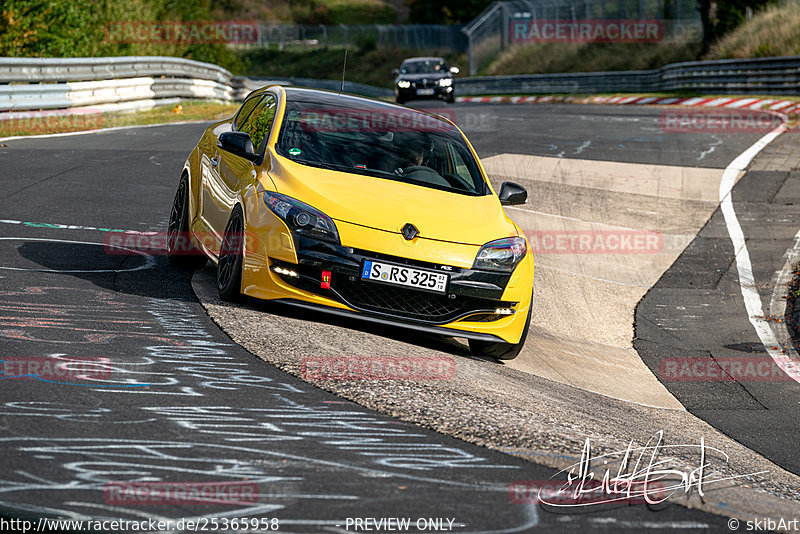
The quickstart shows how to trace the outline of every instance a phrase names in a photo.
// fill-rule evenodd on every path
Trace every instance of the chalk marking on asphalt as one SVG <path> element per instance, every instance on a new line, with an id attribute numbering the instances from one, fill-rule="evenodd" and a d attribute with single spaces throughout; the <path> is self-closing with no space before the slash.
<path id="1" fill-rule="evenodd" d="M 772 141 L 787 130 L 786 121 L 764 136 L 730 163 L 723 173 L 719 188 L 720 205 L 731 241 L 733 245 L 740 287 L 749 320 L 766 350 L 775 363 L 790 377 L 800 383 L 800 378 L 797 374 L 797 366 L 789 363 L 793 359 L 782 353 L 775 335 L 770 325 L 765 319 L 761 300 L 756 287 L 749 253 L 743 232 L 736 215 L 732 200 L 732 189 L 739 172 L 745 170 L 753 159 Z"/>
<path id="2" fill-rule="evenodd" d="M 77 230 L 84 230 L 110 232 L 123 233 L 141 235 L 156 235 L 159 233 L 155 231 L 143 231 L 116 229 L 79 225 L 69 225 L 58 223 L 49 223 L 28 221 L 24 221 L 9 219 L 0 219 L 0 224 L 5 224 L 20 225 L 28 227 L 37 228 L 62 229 Z"/>
<path id="3" fill-rule="evenodd" d="M 663 522 L 649 521 L 639 521 L 621 520 L 611 517 L 603 517 L 599 518 L 592 518 L 588 521 L 595 524 L 610 525 L 615 525 L 620 528 L 651 529 L 661 529 L 665 528 L 678 529 L 709 529 L 712 525 L 691 521 L 667 521 Z"/>
<path id="4" fill-rule="evenodd" d="M 155 266 L 155 259 L 153 256 L 140 251 L 119 246 L 113 248 L 120 248 L 139 255 L 145 258 L 146 263 L 140 266 L 134 268 L 116 269 L 42 269 L 0 266 L 0 269 L 14 271 L 28 271 L 50 273 L 107 273 L 130 272 L 149 269 Z M 54 242 L 100 246 L 106 246 L 102 243 L 45 238 L 21 237 L 0 237 L 1 241 L 31 241 Z"/>
<path id="5" fill-rule="evenodd" d="M 718 146 L 723 144 L 722 139 L 715 135 L 710 136 L 715 139 L 715 142 L 710 144 L 708 149 L 704 150 L 697 158 L 698 161 L 703 160 L 707 156 L 714 152 Z"/>

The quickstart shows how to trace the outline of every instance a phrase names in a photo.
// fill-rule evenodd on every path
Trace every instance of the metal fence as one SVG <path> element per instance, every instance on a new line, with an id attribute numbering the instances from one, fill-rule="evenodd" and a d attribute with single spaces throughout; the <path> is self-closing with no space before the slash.
<path id="1" fill-rule="evenodd" d="M 276 47 L 282 50 L 286 48 L 301 48 L 362 46 L 372 41 L 378 47 L 396 46 L 420 50 L 431 49 L 446 49 L 457 53 L 466 50 L 467 37 L 461 32 L 461 25 L 376 25 L 290 25 L 261 23 L 257 45 L 263 47 Z"/>
<path id="2" fill-rule="evenodd" d="M 655 70 L 525 75 L 465 78 L 457 80 L 456 91 L 458 95 L 541 94 L 645 93 L 687 91 L 708 95 L 719 94 L 750 94 L 797 95 L 800 91 L 800 56 L 676 63 Z"/>
<path id="3" fill-rule="evenodd" d="M 538 21 L 559 21 L 577 26 L 581 21 L 638 21 L 649 20 L 658 22 L 661 29 L 657 41 L 672 41 L 695 42 L 702 39 L 702 24 L 695 0 L 512 0 L 493 3 L 461 30 L 467 36 L 467 46 L 469 54 L 469 73 L 472 77 L 507 47 L 525 43 L 530 41 L 514 39 L 513 24 L 530 26 Z"/>

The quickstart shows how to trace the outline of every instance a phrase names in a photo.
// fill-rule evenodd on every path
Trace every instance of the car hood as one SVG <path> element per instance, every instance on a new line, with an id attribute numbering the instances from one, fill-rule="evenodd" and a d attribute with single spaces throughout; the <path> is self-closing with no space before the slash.
<path id="1" fill-rule="evenodd" d="M 436 73 L 414 74 L 400 74 L 397 79 L 400 80 L 415 81 L 419 81 L 424 79 L 433 80 L 437 80 L 442 78 L 451 77 L 449 73 L 442 72 L 444 73 Z"/>
<path id="2" fill-rule="evenodd" d="M 516 227 L 505 215 L 495 195 L 470 196 L 433 189 L 392 180 L 311 167 L 299 164 L 284 158 L 273 158 L 273 167 L 269 174 L 278 192 L 294 197 L 322 211 L 335 220 L 398 234 L 408 222 L 418 229 L 420 238 L 479 246 L 493 240 L 517 235 Z"/>

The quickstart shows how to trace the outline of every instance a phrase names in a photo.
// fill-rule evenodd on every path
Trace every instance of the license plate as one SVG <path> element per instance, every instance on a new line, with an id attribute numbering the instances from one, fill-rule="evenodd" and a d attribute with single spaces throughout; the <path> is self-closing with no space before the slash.
<path id="1" fill-rule="evenodd" d="M 417 89 L 416 91 L 417 95 L 423 96 L 427 96 L 435 94 L 434 93 L 434 89 Z"/>
<path id="2" fill-rule="evenodd" d="M 445 293 L 449 276 L 444 273 L 423 270 L 410 267 L 368 260 L 364 264 L 361 276 L 362 280 L 367 280 L 408 287 L 439 293 Z"/>

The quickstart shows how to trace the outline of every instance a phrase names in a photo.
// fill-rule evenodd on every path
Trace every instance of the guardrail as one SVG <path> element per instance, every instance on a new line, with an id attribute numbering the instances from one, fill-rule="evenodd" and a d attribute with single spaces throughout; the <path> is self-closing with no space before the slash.
<path id="1" fill-rule="evenodd" d="M 569 93 L 573 94 L 690 91 L 709 94 L 754 94 L 795 95 L 800 92 L 800 56 L 783 57 L 703 61 L 671 64 L 657 70 L 524 75 L 464 78 L 456 80 L 457 95 L 504 94 Z"/>
<path id="2" fill-rule="evenodd" d="M 233 76 L 229 71 L 216 65 L 180 58 L 164 56 L 124 56 L 118 57 L 84 58 L 16 58 L 6 57 L 0 58 L 0 83 L 27 82 L 41 83 L 46 82 L 60 83 L 75 81 L 93 81 L 126 78 L 162 76 L 176 78 L 181 77 L 214 81 L 229 85 Z"/>
<path id="3" fill-rule="evenodd" d="M 97 106 L 110 108 L 139 107 L 143 101 L 153 104 L 184 98 L 195 98 L 228 101 L 243 99 L 250 91 L 272 83 L 339 90 L 341 81 L 303 78 L 238 78 L 219 66 L 180 58 L 135 56 L 130 57 L 50 59 L 46 58 L 0 58 L 0 112 Z M 456 92 L 458 96 L 512 94 L 549 94 L 636 93 L 690 91 L 707 94 L 758 94 L 787 95 L 800 93 L 800 56 L 677 63 L 656 70 L 525 75 L 463 78 L 456 79 Z M 393 90 L 345 81 L 345 92 L 377 98 L 393 96 Z"/>
<path id="4" fill-rule="evenodd" d="M 233 100 L 233 90 L 231 86 L 208 80 L 139 77 L 133 78 L 96 81 L 43 84 L 20 84 L 0 85 L 0 111 L 13 111 L 83 107 L 95 107 L 99 111 L 109 104 L 136 103 L 146 100 L 152 100 L 154 105 L 161 99 L 190 98 L 228 101 Z"/>
<path id="5" fill-rule="evenodd" d="M 229 101 L 234 99 L 233 76 L 230 72 L 216 65 L 174 57 L 148 56 L 130 56 L 126 57 L 80 58 L 0 58 L 0 112 L 7 111 L 93 107 L 99 110 L 141 106 L 144 101 L 151 105 L 183 98 L 211 99 Z"/>
<path id="6" fill-rule="evenodd" d="M 145 104 L 151 106 L 160 102 L 171 103 L 178 99 L 206 99 L 226 101 L 241 100 L 251 91 L 269 84 L 297 85 L 338 91 L 341 82 L 332 80 L 320 80 L 304 78 L 257 78 L 235 77 L 228 71 L 216 65 L 181 58 L 154 56 L 132 56 L 128 57 L 85 58 L 0 58 L 0 112 L 91 107 L 98 111 L 141 107 Z M 392 90 L 351 82 L 345 82 L 345 92 L 374 97 L 392 96 Z"/>

